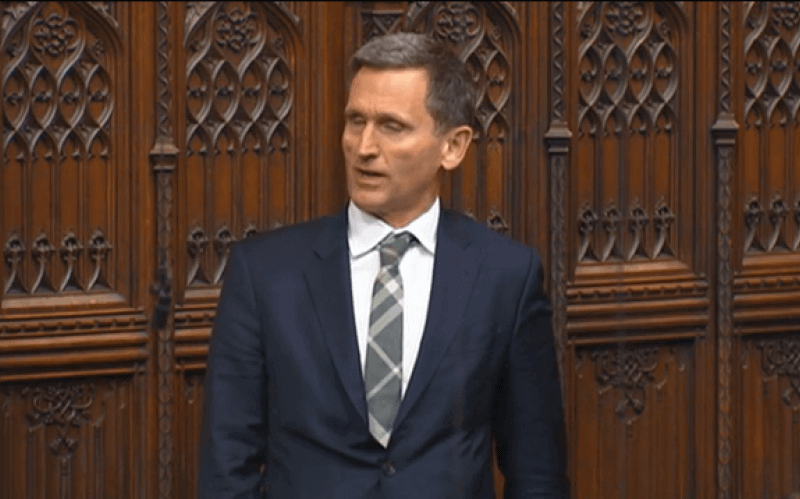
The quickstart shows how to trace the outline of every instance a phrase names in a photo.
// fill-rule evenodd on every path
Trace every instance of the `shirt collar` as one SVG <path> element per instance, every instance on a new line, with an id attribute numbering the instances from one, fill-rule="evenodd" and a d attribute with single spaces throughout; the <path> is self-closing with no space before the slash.
<path id="1" fill-rule="evenodd" d="M 390 233 L 398 233 L 407 231 L 414 235 L 422 247 L 433 255 L 435 253 L 436 239 L 436 233 L 438 225 L 440 212 L 440 202 L 438 196 L 429 209 L 404 227 L 395 229 L 385 222 L 373 216 L 359 208 L 350 200 L 348 208 L 348 240 L 351 256 L 355 258 L 362 256 L 371 250 Z"/>

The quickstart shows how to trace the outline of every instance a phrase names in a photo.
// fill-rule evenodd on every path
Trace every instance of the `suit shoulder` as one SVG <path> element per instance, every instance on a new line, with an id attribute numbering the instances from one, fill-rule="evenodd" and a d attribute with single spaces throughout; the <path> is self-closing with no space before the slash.
<path id="1" fill-rule="evenodd" d="M 536 249 L 512 239 L 508 236 L 491 229 L 487 226 L 459 212 L 447 210 L 447 215 L 453 218 L 469 237 L 473 244 L 478 244 L 486 258 L 497 263 L 514 267 L 523 266 L 527 269 L 533 259 L 534 265 L 540 264 L 541 260 Z"/>
<path id="2" fill-rule="evenodd" d="M 305 249 L 310 249 L 320 232 L 334 224 L 335 216 L 326 216 L 257 233 L 238 242 L 239 250 L 248 258 L 254 255 L 269 255 L 273 256 L 284 255 L 297 257 Z"/>

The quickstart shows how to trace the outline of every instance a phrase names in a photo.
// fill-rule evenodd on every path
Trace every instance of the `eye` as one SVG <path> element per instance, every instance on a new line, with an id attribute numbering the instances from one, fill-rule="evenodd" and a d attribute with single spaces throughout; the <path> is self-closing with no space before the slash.
<path id="1" fill-rule="evenodd" d="M 405 130 L 405 126 L 402 124 L 396 121 L 389 120 L 382 123 L 380 126 L 388 132 L 397 133 L 401 132 Z"/>
<path id="2" fill-rule="evenodd" d="M 355 113 L 349 113 L 345 115 L 345 121 L 348 126 L 362 126 L 365 124 L 365 120 L 363 116 Z"/>

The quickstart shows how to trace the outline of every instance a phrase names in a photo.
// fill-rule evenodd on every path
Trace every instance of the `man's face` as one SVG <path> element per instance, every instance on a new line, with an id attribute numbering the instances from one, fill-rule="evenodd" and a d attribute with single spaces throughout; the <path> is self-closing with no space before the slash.
<path id="1" fill-rule="evenodd" d="M 342 140 L 346 169 L 349 196 L 358 207 L 396 227 L 405 225 L 429 208 L 439 191 L 439 172 L 448 134 L 437 134 L 435 123 L 426 106 L 428 78 L 425 69 L 377 69 L 361 68 L 352 81 L 348 100 L 345 110 L 345 124 Z"/>

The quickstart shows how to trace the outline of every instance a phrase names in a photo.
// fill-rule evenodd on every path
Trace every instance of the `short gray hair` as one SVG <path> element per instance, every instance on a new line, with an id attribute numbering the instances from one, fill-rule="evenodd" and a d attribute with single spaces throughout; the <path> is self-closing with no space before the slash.
<path id="1" fill-rule="evenodd" d="M 437 126 L 437 133 L 459 126 L 468 125 L 474 128 L 475 115 L 476 90 L 472 79 L 464 64 L 450 48 L 426 35 L 411 33 L 396 33 L 373 38 L 354 53 L 350 60 L 350 76 L 351 80 L 361 68 L 382 69 L 418 68 L 425 69 L 429 78 L 426 106 Z"/>

